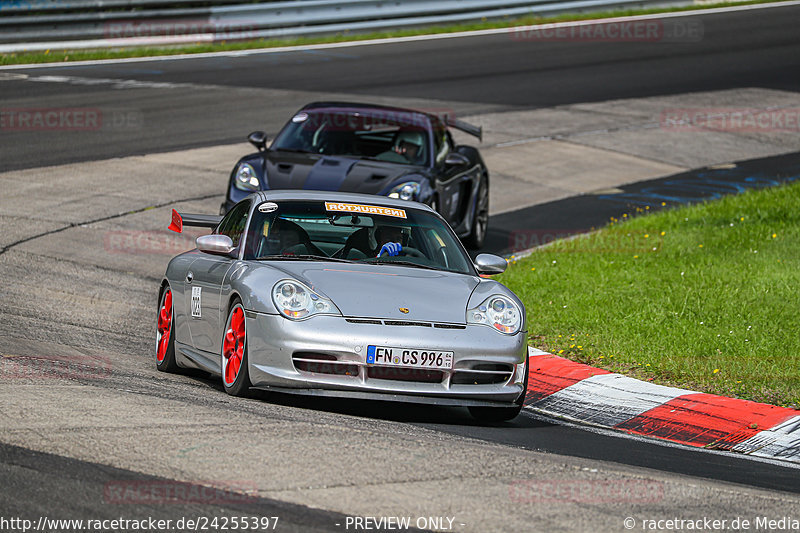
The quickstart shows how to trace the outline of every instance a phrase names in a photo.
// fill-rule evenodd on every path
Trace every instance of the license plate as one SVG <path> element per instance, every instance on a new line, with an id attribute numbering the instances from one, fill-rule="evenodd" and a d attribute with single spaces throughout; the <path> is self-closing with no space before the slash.
<path id="1" fill-rule="evenodd" d="M 425 350 L 369 345 L 367 351 L 367 364 L 404 367 L 438 369 L 451 369 L 453 366 L 453 360 L 454 352 L 450 351 Z"/>

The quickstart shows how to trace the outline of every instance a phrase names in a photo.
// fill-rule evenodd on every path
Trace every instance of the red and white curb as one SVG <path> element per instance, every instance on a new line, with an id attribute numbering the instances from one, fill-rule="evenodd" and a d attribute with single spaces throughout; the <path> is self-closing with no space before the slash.
<path id="1" fill-rule="evenodd" d="M 529 379 L 525 407 L 545 415 L 585 424 L 707 449 L 726 450 L 759 457 L 800 463 L 800 411 L 751 401 L 730 398 L 649 383 L 559 357 L 529 347 Z"/>

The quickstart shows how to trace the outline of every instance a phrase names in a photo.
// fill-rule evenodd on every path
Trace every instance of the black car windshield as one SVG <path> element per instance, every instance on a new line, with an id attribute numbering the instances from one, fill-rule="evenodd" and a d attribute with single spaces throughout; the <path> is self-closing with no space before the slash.
<path id="1" fill-rule="evenodd" d="M 430 160 L 430 119 L 424 114 L 411 111 L 401 111 L 377 109 L 321 109 L 304 110 L 296 114 L 275 139 L 270 148 L 276 150 L 365 158 L 394 163 L 416 165 L 428 165 Z"/>
<path id="2" fill-rule="evenodd" d="M 394 263 L 405 266 L 442 270 L 474 275 L 469 258 L 450 228 L 437 216 L 421 209 L 388 207 L 367 203 L 349 203 L 317 201 L 262 202 L 253 212 L 246 239 L 244 258 L 250 260 L 325 260 L 388 264 Z"/>

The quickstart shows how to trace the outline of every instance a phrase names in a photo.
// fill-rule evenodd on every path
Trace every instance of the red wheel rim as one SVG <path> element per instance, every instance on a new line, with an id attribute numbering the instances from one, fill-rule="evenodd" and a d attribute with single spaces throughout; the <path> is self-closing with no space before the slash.
<path id="1" fill-rule="evenodd" d="M 226 385 L 230 386 L 234 384 L 240 370 L 244 354 L 246 336 L 244 314 L 243 310 L 241 306 L 236 306 L 231 313 L 228 322 L 228 326 L 223 341 L 223 378 Z"/>
<path id="2" fill-rule="evenodd" d="M 157 326 L 157 350 L 156 355 L 158 364 L 163 362 L 168 348 L 172 322 L 172 299 L 171 290 L 167 288 L 158 313 Z"/>

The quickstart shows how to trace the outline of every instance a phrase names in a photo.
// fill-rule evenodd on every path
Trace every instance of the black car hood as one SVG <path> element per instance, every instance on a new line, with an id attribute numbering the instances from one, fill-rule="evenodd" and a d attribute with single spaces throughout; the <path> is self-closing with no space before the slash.
<path id="1" fill-rule="evenodd" d="M 312 154 L 301 154 L 273 151 L 263 153 L 266 175 L 263 189 L 305 189 L 379 194 L 404 175 L 412 174 L 419 175 L 421 168 L 383 162 L 359 159 L 355 157 Z"/>

